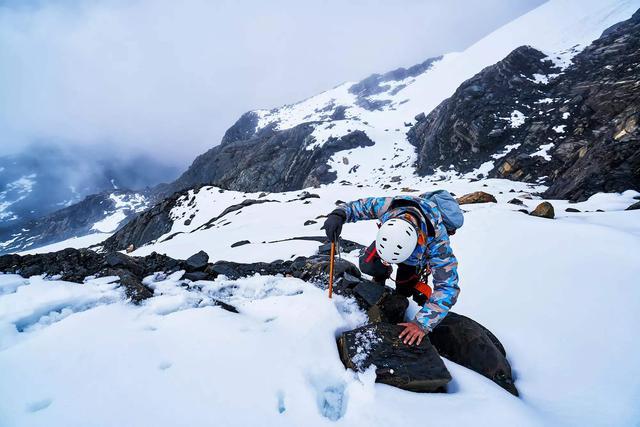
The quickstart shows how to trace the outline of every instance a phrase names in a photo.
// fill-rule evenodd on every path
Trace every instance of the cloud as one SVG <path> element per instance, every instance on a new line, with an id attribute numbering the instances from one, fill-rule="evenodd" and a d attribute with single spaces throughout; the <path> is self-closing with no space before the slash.
<path id="1" fill-rule="evenodd" d="M 0 94 L 0 154 L 18 150 L 34 140 L 92 145 L 119 152 L 148 154 L 183 165 L 218 142 L 224 132 L 244 111 L 294 102 L 348 80 L 359 80 L 368 74 L 411 65 L 438 54 L 463 49 L 486 33 L 541 3 L 537 0 L 445 1 L 322 0 L 314 1 L 284 0 L 264 1 L 144 0 L 116 1 L 39 1 L 0 3 Z"/>

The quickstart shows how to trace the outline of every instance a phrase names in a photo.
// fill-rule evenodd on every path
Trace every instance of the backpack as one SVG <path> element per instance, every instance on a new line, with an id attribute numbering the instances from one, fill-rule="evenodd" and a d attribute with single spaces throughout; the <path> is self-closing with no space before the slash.
<path id="1" fill-rule="evenodd" d="M 444 224 L 447 230 L 454 231 L 462 227 L 464 220 L 463 213 L 456 199 L 446 190 L 436 190 L 438 191 L 429 192 L 421 194 L 420 197 L 432 202 L 437 206 L 441 213 Z"/>

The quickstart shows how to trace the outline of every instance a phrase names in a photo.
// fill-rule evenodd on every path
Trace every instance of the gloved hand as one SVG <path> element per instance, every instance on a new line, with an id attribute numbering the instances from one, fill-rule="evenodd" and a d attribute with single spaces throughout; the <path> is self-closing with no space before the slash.
<path id="1" fill-rule="evenodd" d="M 320 229 L 324 229 L 329 240 L 333 242 L 337 240 L 340 235 L 343 225 L 346 221 L 346 215 L 344 211 L 340 209 L 336 209 L 331 213 L 328 216 L 323 225 Z"/>

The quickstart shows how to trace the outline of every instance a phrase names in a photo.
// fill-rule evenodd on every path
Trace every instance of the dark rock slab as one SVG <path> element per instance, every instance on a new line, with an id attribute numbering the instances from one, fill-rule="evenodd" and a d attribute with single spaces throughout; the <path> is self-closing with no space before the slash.
<path id="1" fill-rule="evenodd" d="M 575 208 L 569 207 L 565 209 L 565 212 L 573 213 L 577 213 L 581 212 L 581 211 Z"/>
<path id="2" fill-rule="evenodd" d="M 629 211 L 632 210 L 639 210 L 640 208 L 640 202 L 637 202 L 624 209 Z"/>
<path id="3" fill-rule="evenodd" d="M 186 259 L 185 263 L 187 270 L 191 272 L 194 271 L 203 271 L 207 267 L 209 258 L 208 254 L 206 252 L 201 250 L 195 254 Z"/>
<path id="4" fill-rule="evenodd" d="M 451 376 L 432 344 L 425 338 L 419 346 L 409 346 L 403 343 L 398 337 L 403 327 L 386 323 L 374 323 L 342 334 L 338 340 L 338 346 L 341 359 L 346 367 L 358 371 L 363 371 L 373 363 L 377 368 L 377 382 L 416 392 L 438 392 L 445 391 L 446 384 L 451 380 Z"/>
<path id="5" fill-rule="evenodd" d="M 238 247 L 252 243 L 248 240 L 242 240 L 237 242 L 236 242 L 232 244 L 231 245 L 232 248 Z"/>
<path id="6" fill-rule="evenodd" d="M 383 298 L 390 294 L 392 292 L 391 288 L 386 287 L 383 285 L 369 281 L 363 281 L 355 286 L 353 289 L 354 294 L 357 298 L 361 300 L 368 306 L 373 306 L 381 302 Z"/>
<path id="7" fill-rule="evenodd" d="M 510 204 L 518 205 L 520 206 L 524 205 L 524 202 L 517 198 L 514 198 L 510 200 L 507 202 Z"/>
<path id="8" fill-rule="evenodd" d="M 376 305 L 371 306 L 367 312 L 370 323 L 383 322 L 396 324 L 404 321 L 406 310 L 408 308 L 409 302 L 407 297 L 394 293 L 385 295 Z"/>
<path id="9" fill-rule="evenodd" d="M 470 318 L 451 312 L 429 335 L 431 342 L 435 347 L 440 355 L 454 362 L 473 370 L 490 379 L 511 393 L 517 396 L 518 392 L 515 386 L 510 365 L 506 357 L 505 349 L 498 339 L 487 329 Z"/>

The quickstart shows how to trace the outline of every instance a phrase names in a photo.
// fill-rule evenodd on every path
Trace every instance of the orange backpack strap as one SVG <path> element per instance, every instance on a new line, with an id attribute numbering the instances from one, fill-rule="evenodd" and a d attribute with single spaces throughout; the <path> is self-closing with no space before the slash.
<path id="1" fill-rule="evenodd" d="M 428 284 L 421 280 L 422 281 L 418 281 L 414 288 L 424 295 L 429 299 L 432 293 L 432 289 L 431 288 Z"/>

